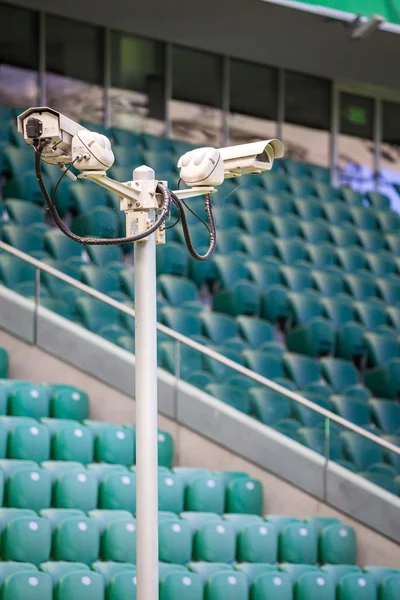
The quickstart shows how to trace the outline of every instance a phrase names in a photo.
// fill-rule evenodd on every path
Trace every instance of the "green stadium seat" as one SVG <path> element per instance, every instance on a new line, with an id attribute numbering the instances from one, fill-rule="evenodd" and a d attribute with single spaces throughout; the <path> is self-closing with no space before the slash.
<path id="1" fill-rule="evenodd" d="M 77 314 L 83 325 L 93 332 L 97 333 L 103 326 L 120 322 L 119 321 L 119 310 L 96 299 L 88 297 L 79 297 L 76 301 L 75 305 Z"/>
<path id="2" fill-rule="evenodd" d="M 300 442 L 312 450 L 325 457 L 326 451 L 326 439 L 324 430 L 318 427 L 314 428 L 310 427 L 304 427 L 299 429 L 297 433 L 299 437 Z M 341 460 L 343 456 L 342 449 L 342 442 L 341 438 L 331 431 L 329 439 L 329 459 L 334 461 Z"/>
<path id="3" fill-rule="evenodd" d="M 353 304 L 355 315 L 357 320 L 363 324 L 367 329 L 374 331 L 385 326 L 387 321 L 385 312 L 384 307 L 372 301 L 365 301 L 363 302 L 356 302 Z"/>
<path id="4" fill-rule="evenodd" d="M 330 297 L 335 296 L 339 294 L 345 293 L 344 283 L 343 278 L 339 273 L 331 273 L 324 270 L 312 270 L 312 276 L 316 289 L 320 292 L 325 296 Z"/>
<path id="5" fill-rule="evenodd" d="M 274 565 L 263 563 L 256 563 L 243 562 L 235 564 L 234 569 L 237 571 L 245 573 L 250 588 L 259 576 L 272 572 L 276 572 L 276 566 Z"/>
<path id="6" fill-rule="evenodd" d="M 101 541 L 101 555 L 103 560 L 107 560 L 125 563 L 136 563 L 136 521 L 132 517 L 128 518 L 120 519 L 111 522 L 106 526 L 102 534 Z"/>
<path id="7" fill-rule="evenodd" d="M 51 460 L 49 461 L 45 461 L 41 463 L 41 468 L 47 470 L 49 474 L 53 484 L 61 474 L 67 471 L 76 470 L 82 471 L 85 467 L 81 463 L 73 461 L 55 461 Z"/>
<path id="8" fill-rule="evenodd" d="M 205 589 L 204 600 L 223 600 L 228 597 L 232 600 L 248 600 L 248 584 L 245 574 L 238 572 L 232 574 L 227 571 L 219 571 L 210 576 L 206 584 Z"/>
<path id="9" fill-rule="evenodd" d="M 266 208 L 271 215 L 283 216 L 293 211 L 293 204 L 292 199 L 290 195 L 276 194 L 264 194 L 257 192 L 252 192 L 254 197 L 260 198 L 262 204 L 257 208 Z M 249 203 L 239 203 L 243 209 L 251 205 Z M 235 194 L 239 198 L 240 196 L 239 191 Z"/>
<path id="10" fill-rule="evenodd" d="M 153 152 L 158 153 L 165 154 L 172 149 L 172 140 L 167 139 L 162 137 L 155 136 L 150 134 L 144 133 L 141 137 L 144 148 Z"/>
<path id="11" fill-rule="evenodd" d="M 380 598 L 383 600 L 395 600 L 399 597 L 400 591 L 400 574 L 395 574 L 387 577 L 381 584 L 379 590 Z"/>
<path id="12" fill-rule="evenodd" d="M 396 212 L 392 211 L 374 211 L 378 224 L 380 228 L 383 232 L 388 233 L 397 232 L 400 228 L 400 217 Z"/>
<path id="13" fill-rule="evenodd" d="M 88 213 L 99 206 L 106 206 L 109 200 L 109 193 L 105 188 L 94 186 L 90 183 L 81 182 L 71 186 L 69 203 L 69 207 L 74 214 Z"/>
<path id="14" fill-rule="evenodd" d="M 206 476 L 211 475 L 209 471 L 205 469 L 192 467 L 174 467 L 173 471 L 176 475 L 180 477 L 186 486 L 197 478 L 202 476 Z"/>
<path id="15" fill-rule="evenodd" d="M 364 252 L 360 248 L 352 247 L 350 248 L 337 248 L 336 253 L 338 263 L 343 269 L 349 273 L 354 273 L 359 271 L 363 271 L 368 268 L 367 260 Z"/>
<path id="16" fill-rule="evenodd" d="M 363 194 L 349 187 L 341 187 L 340 191 L 343 198 L 347 205 L 357 207 L 357 206 L 362 207 L 365 199 Z"/>
<path id="17" fill-rule="evenodd" d="M 352 219 L 350 209 L 344 203 L 336 202 L 324 202 L 322 206 L 325 217 L 330 224 L 341 226 L 352 221 L 350 220 Z"/>
<path id="18" fill-rule="evenodd" d="M 26 460 L 32 460 L 38 463 L 48 459 L 50 455 L 50 435 L 47 427 L 33 421 L 29 422 L 28 418 L 24 423 L 23 417 L 19 422 L 17 417 L 11 417 L 7 419 L 10 426 L 10 430 L 8 436 L 8 458 Z"/>
<path id="19" fill-rule="evenodd" d="M 290 189 L 294 195 L 302 197 L 315 196 L 317 195 L 314 183 L 311 179 L 303 176 L 291 176 L 288 181 Z"/>
<path id="20" fill-rule="evenodd" d="M 115 158 L 115 164 L 121 167 L 129 167 L 133 170 L 136 163 L 140 163 L 142 160 L 142 153 L 136 140 L 135 144 L 129 145 L 131 144 L 115 145 L 113 147 L 113 151 Z"/>
<path id="21" fill-rule="evenodd" d="M 132 514 L 127 511 L 119 510 L 96 509 L 89 511 L 88 516 L 90 518 L 96 520 L 101 534 L 104 532 L 108 525 L 114 522 L 121 521 L 132 520 Z"/>
<path id="22" fill-rule="evenodd" d="M 18 417 L 30 417 L 35 419 L 39 419 L 42 417 L 47 417 L 49 414 L 49 394 L 42 388 L 28 382 L 25 385 L 15 388 L 10 394 L 8 398 L 8 414 Z"/>
<path id="23" fill-rule="evenodd" d="M 365 301 L 375 297 L 376 293 L 376 288 L 375 283 L 372 277 L 363 274 L 361 275 L 357 275 L 345 274 L 344 279 L 347 292 L 352 295 L 352 297 L 359 301 Z"/>
<path id="24" fill-rule="evenodd" d="M 224 512 L 225 502 L 225 488 L 220 478 L 210 475 L 197 477 L 186 486 L 185 493 L 185 510 L 190 511 L 211 512 L 209 513 L 221 514 Z"/>
<path id="25" fill-rule="evenodd" d="M 243 210 L 239 212 L 240 222 L 242 227 L 248 234 L 255 235 L 266 233 L 271 230 L 271 225 L 272 219 L 269 215 L 265 210 Z M 217 247 L 218 245 L 218 239 L 217 241 Z"/>
<path id="26" fill-rule="evenodd" d="M 400 575 L 400 570 L 394 568 L 388 567 L 376 566 L 370 565 L 372 566 L 365 566 L 363 571 L 373 577 L 374 580 L 377 586 L 380 586 L 384 580 L 388 577 L 395 575 L 396 576 Z"/>
<path id="27" fill-rule="evenodd" d="M 178 307 L 194 309 L 198 311 L 202 310 L 202 304 L 197 299 L 197 288 L 193 282 L 188 279 L 170 275 L 163 275 L 158 278 L 157 283 L 162 294 L 171 305 Z"/>
<path id="28" fill-rule="evenodd" d="M 275 426 L 280 420 L 289 418 L 291 412 L 291 401 L 284 396 L 265 387 L 252 387 L 249 391 L 250 410 L 252 415 L 266 425 Z"/>
<path id="29" fill-rule="evenodd" d="M 182 573 L 177 571 L 168 573 L 160 580 L 159 594 L 160 600 L 174 600 L 179 597 L 182 600 L 203 600 L 203 586 L 201 578 L 197 573 Z"/>
<path id="30" fill-rule="evenodd" d="M 339 582 L 337 588 L 337 600 L 376 600 L 376 589 L 374 581 L 370 574 L 364 573 L 360 574 L 356 573 L 351 573 L 344 576 Z"/>
<path id="31" fill-rule="evenodd" d="M 104 584 L 103 577 L 97 573 L 82 571 L 79 570 L 68 573 L 61 578 L 56 588 L 56 592 L 58 600 L 95 600 L 104 598 Z"/>
<path id="32" fill-rule="evenodd" d="M 390 326 L 397 330 L 400 330 L 400 309 L 396 306 L 389 306 L 386 310 L 387 319 Z"/>
<path id="33" fill-rule="evenodd" d="M 366 255 L 367 259 L 368 265 L 373 274 L 378 277 L 385 277 L 396 273 L 396 263 L 388 252 L 380 251 L 379 254 L 370 252 Z"/>
<path id="34" fill-rule="evenodd" d="M 340 521 L 333 517 L 309 517 L 305 519 L 306 523 L 314 528 L 317 538 L 323 530 L 328 526 L 334 524 L 340 523 Z"/>
<path id="35" fill-rule="evenodd" d="M 314 187 L 320 199 L 326 202 L 331 202 L 335 201 L 342 200 L 342 189 L 333 187 L 330 184 L 330 174 L 328 170 L 323 168 L 316 165 L 309 165 L 309 167 L 317 168 L 325 172 L 323 181 L 315 181 L 315 177 L 313 177 L 314 181 Z"/>
<path id="36" fill-rule="evenodd" d="M 216 344 L 229 343 L 230 339 L 238 336 L 238 327 L 235 319 L 225 314 L 212 312 L 213 313 L 203 312 L 201 317 L 203 332 L 212 342 Z"/>
<path id="37" fill-rule="evenodd" d="M 44 249 L 54 258 L 62 261 L 74 258 L 79 259 L 81 258 L 82 250 L 82 246 L 78 243 L 68 238 L 59 230 L 51 230 L 46 233 L 43 238 Z"/>
<path id="38" fill-rule="evenodd" d="M 363 231 L 359 230 L 357 235 L 360 244 L 366 251 L 370 252 L 375 253 L 379 252 L 385 248 L 385 239 L 380 233 L 373 231 Z"/>
<path id="39" fill-rule="evenodd" d="M 291 290 L 295 292 L 300 292 L 310 290 L 313 286 L 313 279 L 311 274 L 306 270 L 300 266 L 296 267 L 286 266 L 282 266 L 280 270 L 283 283 Z"/>
<path id="40" fill-rule="evenodd" d="M 325 420 L 324 417 L 315 411 L 299 403 L 293 403 L 293 414 L 304 427 L 316 427 L 323 424 Z M 302 394 L 310 401 L 319 406 L 327 410 L 332 410 L 332 404 L 329 398 L 318 392 L 313 392 L 307 391 Z"/>
<path id="41" fill-rule="evenodd" d="M 174 457 L 174 440 L 172 436 L 168 432 L 164 431 L 158 430 L 158 462 L 159 466 L 163 466 L 168 468 L 172 468 Z"/>
<path id="42" fill-rule="evenodd" d="M 380 234 L 379 234 L 386 243 L 387 248 L 393 256 L 398 257 L 400 256 L 400 245 L 399 236 L 395 233 L 389 233 L 384 235 Z"/>
<path id="43" fill-rule="evenodd" d="M 86 392 L 84 392 L 74 386 L 55 386 L 50 400 L 50 413 L 51 417 L 61 419 L 69 419 L 78 421 L 82 421 L 89 417 L 89 398 Z"/>
<path id="44" fill-rule="evenodd" d="M 23 252 L 34 255 L 43 251 L 43 243 L 42 236 L 29 228 L 22 225 L 8 224 L 2 228 L 2 237 L 4 242 L 14 247 Z"/>
<path id="45" fill-rule="evenodd" d="M 92 571 L 99 573 L 103 576 L 104 582 L 106 586 L 113 580 L 113 578 L 121 573 L 128 572 L 132 575 L 136 575 L 136 565 L 128 563 L 121 563 L 110 561 L 95 561 L 91 566 Z"/>
<path id="46" fill-rule="evenodd" d="M 158 245 L 156 250 L 157 268 L 157 275 L 166 274 L 181 276 L 188 276 L 188 254 L 182 246 L 181 244 L 174 242 L 170 242 L 168 245 L 168 251 L 166 251 L 163 245 Z"/>
<path id="47" fill-rule="evenodd" d="M 34 516 L 23 516 L 12 519 L 3 529 L 1 543 L 3 560 L 7 560 L 32 563 L 37 566 L 41 563 L 49 560 L 51 547 L 51 529 L 48 520 Z"/>
<path id="48" fill-rule="evenodd" d="M 94 446 L 93 435 L 90 429 L 80 424 L 75 424 L 73 421 L 67 422 L 63 419 L 60 424 L 54 423 L 56 428 L 53 434 L 51 445 L 52 448 L 51 453 L 54 460 L 76 461 L 85 464 L 93 462 L 94 450 Z"/>
<path id="49" fill-rule="evenodd" d="M 254 283 L 243 280 L 239 280 L 229 286 L 229 289 L 226 289 L 214 295 L 212 301 L 212 307 L 214 311 L 235 316 L 240 315 L 252 315 L 259 314 L 260 310 L 260 302 L 261 300 L 259 291 L 257 287 Z"/>
<path id="50" fill-rule="evenodd" d="M 43 223 L 43 214 L 41 209 L 37 206 L 30 202 L 19 200 L 8 199 L 5 203 L 5 209 L 7 214 L 11 221 L 18 225 L 27 226 L 36 223 Z"/>
<path id="51" fill-rule="evenodd" d="M 337 393 L 342 393 L 349 387 L 358 384 L 358 375 L 354 366 L 349 362 L 340 359 L 330 358 L 323 358 L 320 362 L 323 378 L 333 387 Z"/>
<path id="52" fill-rule="evenodd" d="M 247 391 L 236 386 L 227 384 L 220 384 L 216 383 L 214 384 L 208 384 L 205 389 L 206 392 L 227 404 L 248 415 L 250 411 L 250 406 Z"/>
<path id="53" fill-rule="evenodd" d="M 124 510 L 134 514 L 136 510 L 136 478 L 135 473 L 127 473 L 120 471 L 113 471 L 106 475 L 99 485 L 99 492 L 98 505 L 100 509 L 117 510 Z"/>
<path id="54" fill-rule="evenodd" d="M 286 353 L 283 358 L 283 366 L 285 375 L 295 382 L 299 389 L 303 389 L 313 382 L 319 381 L 321 378 L 321 370 L 317 361 L 309 357 L 291 353 Z"/>
<path id="55" fill-rule="evenodd" d="M 307 292 L 302 293 L 296 292 L 292 292 L 288 294 L 288 299 L 290 310 L 290 319 L 292 326 L 303 325 L 315 318 L 322 316 L 322 307 L 318 296 Z"/>
<path id="56" fill-rule="evenodd" d="M 322 269 L 326 267 L 331 267 L 335 265 L 336 261 L 335 247 L 330 244 L 326 243 L 320 244 L 312 244 L 308 243 L 305 247 L 307 253 L 307 257 L 315 268 Z"/>
<path id="57" fill-rule="evenodd" d="M 364 401 L 344 395 L 332 395 L 329 401 L 334 405 L 334 410 L 342 417 L 359 426 L 365 426 L 369 425 L 370 419 L 369 408 Z"/>
<path id="58" fill-rule="evenodd" d="M 265 523 L 262 517 L 258 515 L 245 514 L 237 513 L 226 513 L 223 515 L 223 519 L 229 521 L 232 525 L 234 529 L 236 534 L 245 529 L 249 525 L 261 525 Z"/>
<path id="59" fill-rule="evenodd" d="M 264 320 L 255 317 L 241 316 L 236 319 L 239 331 L 242 336 L 250 345 L 254 349 L 258 349 L 263 344 L 268 341 L 272 341 L 274 337 L 274 332 L 271 324 Z"/>
<path id="60" fill-rule="evenodd" d="M 108 268 L 97 266 L 89 265 L 80 268 L 82 282 L 98 291 L 108 295 L 114 292 L 120 292 L 120 287 L 118 274 Z"/>
<path id="61" fill-rule="evenodd" d="M 353 565 L 341 564 L 326 564 L 321 567 L 321 571 L 329 577 L 335 587 L 337 586 L 339 582 L 344 576 L 352 573 L 361 575 L 361 569 L 357 566 Z"/>
<path id="62" fill-rule="evenodd" d="M 261 291 L 266 291 L 272 286 L 279 285 L 281 282 L 279 264 L 252 261 L 248 261 L 246 264 L 251 280 L 256 282 Z"/>
<path id="63" fill-rule="evenodd" d="M 40 509 L 47 508 L 51 505 L 52 485 L 50 474 L 44 470 L 25 466 L 21 466 L 18 470 L 17 466 L 7 478 L 5 489 L 5 502 L 6 506 L 24 509 L 28 508 L 38 512 Z"/>
<path id="64" fill-rule="evenodd" d="M 196 371 L 200 371 L 203 369 L 204 363 L 202 354 L 196 350 L 186 345 L 182 344 L 179 349 L 180 370 L 180 374 L 183 378 L 187 374 Z M 160 365 L 171 373 L 175 373 L 177 367 L 176 354 L 177 349 L 175 341 L 165 341 L 158 345 L 159 359 Z"/>
<path id="65" fill-rule="evenodd" d="M 356 560 L 356 536 L 353 528 L 339 523 L 335 523 L 324 528 L 320 534 L 319 539 L 319 560 L 324 563 L 335 564 L 355 564 Z"/>
<path id="66" fill-rule="evenodd" d="M 165 307 L 160 312 L 161 322 L 172 329 L 184 335 L 191 337 L 195 335 L 199 335 L 201 332 L 201 323 L 200 319 L 188 311 L 179 308 Z"/>
<path id="67" fill-rule="evenodd" d="M 287 333 L 286 338 L 286 344 L 289 351 L 305 354 L 315 357 L 326 355 L 333 351 L 335 343 L 335 334 L 333 326 L 326 318 L 314 317 L 303 324 L 296 327 Z M 307 319 L 307 307 L 302 300 L 301 309 L 305 309 L 302 316 Z M 289 294 L 289 304 L 291 299 Z"/>
<path id="68" fill-rule="evenodd" d="M 242 354 L 245 366 L 266 378 L 271 379 L 279 378 L 284 376 L 280 354 L 278 354 L 271 352 L 259 350 L 244 350 Z"/>
<path id="69" fill-rule="evenodd" d="M 118 128 L 114 126 L 111 130 L 112 137 L 115 141 L 120 147 L 125 147 L 126 151 L 130 152 L 132 147 L 134 150 L 140 143 L 140 137 L 138 133 L 125 129 Z"/>
<path id="70" fill-rule="evenodd" d="M 25 570 L 12 573 L 5 581 L 1 590 L 3 600 L 52 600 L 52 582 L 49 574 L 38 572 L 32 572 Z"/>
<path id="71" fill-rule="evenodd" d="M 186 373 L 182 373 L 182 379 L 188 383 L 203 390 L 204 390 L 207 385 L 212 383 L 216 383 L 216 378 L 212 374 L 205 371 L 199 370 L 191 371 L 191 370 Z"/>
<path id="72" fill-rule="evenodd" d="M 394 279 L 390 279 L 378 278 L 380 279 L 375 279 L 375 283 L 377 291 L 377 295 L 388 305 L 400 303 L 400 282 Z"/>
<path id="73" fill-rule="evenodd" d="M 331 242 L 336 246 L 343 248 L 348 248 L 353 247 L 358 244 L 359 239 L 355 227 L 354 227 L 348 223 L 343 223 L 340 225 L 333 225 L 333 224 L 329 226 L 329 233 Z"/>
<path id="74" fill-rule="evenodd" d="M 270 217 L 271 222 L 272 232 L 278 238 L 275 243 L 276 249 L 278 254 L 284 261 L 290 264 L 289 257 L 295 254 L 296 247 L 299 253 L 303 250 L 300 245 L 301 239 L 300 239 L 302 231 L 300 225 L 301 221 L 295 214 L 290 214 L 285 216 L 276 216 Z"/>
<path id="75" fill-rule="evenodd" d="M 395 468 L 397 472 L 400 472 L 400 459 L 399 455 L 393 453 L 387 450 L 386 455 L 386 460 Z M 383 438 L 384 439 L 396 445 L 400 446 L 400 436 L 398 431 L 396 435 L 386 435 L 382 436 Z"/>
<path id="76" fill-rule="evenodd" d="M 159 560 L 164 562 L 176 564 L 187 564 L 191 558 L 192 554 L 192 536 L 189 523 L 183 519 L 176 518 L 171 519 L 159 522 Z"/>
<path id="77" fill-rule="evenodd" d="M 36 518 L 36 514 L 33 510 L 29 509 L 7 508 L 0 508 L 0 532 L 2 532 L 8 523 L 18 518 L 29 517 Z"/>
<path id="78" fill-rule="evenodd" d="M 215 513 L 203 512 L 195 511 L 197 512 L 184 511 L 179 515 L 181 519 L 185 520 L 188 522 L 192 535 L 204 524 L 208 522 L 221 523 L 221 516 Z M 172 518 L 175 519 L 175 515 L 172 514 Z M 160 519 L 160 512 L 159 514 L 159 521 Z"/>
<path id="79" fill-rule="evenodd" d="M 267 598 L 271 600 L 292 600 L 293 596 L 293 589 L 291 579 L 289 574 L 277 570 L 261 574 L 255 579 L 251 589 L 251 596 L 252 600 L 263 600 Z"/>
<path id="80" fill-rule="evenodd" d="M 89 566 L 83 563 L 62 561 L 48 561 L 40 565 L 40 570 L 45 573 L 46 573 L 51 577 L 54 587 L 57 585 L 61 578 L 72 573 L 80 572 L 84 572 L 85 575 L 90 574 L 90 570 Z M 78 596 L 79 599 L 81 596 Z"/>
<path id="81" fill-rule="evenodd" d="M 326 223 L 323 219 L 317 218 L 312 221 L 304 222 L 304 221 L 300 224 L 300 228 L 302 236 L 308 242 L 312 244 L 323 244 L 329 242 L 329 229 Z"/>
<path id="82" fill-rule="evenodd" d="M 191 572 L 198 574 L 204 584 L 206 583 L 210 576 L 215 573 L 223 571 L 232 572 L 233 568 L 231 564 L 221 563 L 211 563 L 203 561 L 189 563 L 189 568 Z"/>
<path id="83" fill-rule="evenodd" d="M 106 593 L 107 600 L 136 600 L 136 572 L 131 572 L 127 569 L 126 571 L 117 573 L 111 580 L 107 587 Z"/>
<path id="84" fill-rule="evenodd" d="M 314 573 L 320 572 L 320 570 L 317 566 L 313 565 L 305 564 L 287 563 L 283 563 L 279 565 L 279 570 L 289 575 L 293 585 L 295 585 L 299 579 L 302 575 L 309 572 Z"/>
<path id="85" fill-rule="evenodd" d="M 400 427 L 400 405 L 394 401 L 379 399 L 371 399 L 368 403 L 371 410 L 371 416 L 376 425 L 387 434 L 394 434 Z"/>
<path id="86" fill-rule="evenodd" d="M 237 541 L 237 552 L 236 557 L 239 562 L 272 563 L 276 563 L 278 556 L 278 536 L 274 525 L 267 523 L 250 523 L 238 532 Z"/>
<path id="87" fill-rule="evenodd" d="M 55 560 L 66 561 L 81 562 L 89 565 L 98 559 L 100 546 L 99 531 L 97 523 L 93 520 L 83 517 L 70 517 L 60 522 L 53 534 L 53 543 L 52 552 Z"/>
<path id="88" fill-rule="evenodd" d="M 263 233 L 256 236 L 243 233 L 240 237 L 242 250 L 253 259 L 260 260 L 267 256 L 275 256 L 275 237 L 268 233 Z"/>
<path id="89" fill-rule="evenodd" d="M 158 477 L 158 487 L 159 509 L 161 511 L 167 511 L 178 514 L 184 510 L 184 485 L 182 479 L 174 473 L 159 470 Z"/>
<path id="90" fill-rule="evenodd" d="M 336 592 L 335 586 L 330 577 L 324 573 L 309 572 L 300 576 L 296 584 L 295 590 L 296 598 L 298 600 L 335 600 L 336 596 L 335 592 Z"/>
<path id="91" fill-rule="evenodd" d="M 95 437 L 95 461 L 128 466 L 132 465 L 135 461 L 135 438 L 132 431 L 112 424 L 102 423 L 101 427 L 97 429 L 91 427 L 91 420 L 86 420 L 85 425 L 89 427 Z"/>
<path id="92" fill-rule="evenodd" d="M 225 509 L 227 513 L 234 513 L 260 515 L 262 514 L 263 504 L 263 492 L 261 484 L 258 480 L 247 477 L 236 477 L 226 486 L 226 505 Z"/>
<path id="93" fill-rule="evenodd" d="M 345 457 L 355 463 L 360 470 L 367 469 L 371 464 L 383 462 L 383 453 L 381 448 L 371 441 L 353 432 L 347 432 L 340 434 L 343 441 L 344 451 Z"/>
<path id="94" fill-rule="evenodd" d="M 121 220 L 119 213 L 115 210 L 107 206 L 98 206 L 89 212 L 85 212 L 74 218 L 71 224 L 70 228 L 72 232 L 82 237 L 94 237 L 112 238 L 119 237 Z"/>
<path id="95" fill-rule="evenodd" d="M 95 265 L 100 266 L 105 266 L 118 272 L 125 268 L 123 261 L 123 253 L 120 246 L 114 245 L 115 246 L 110 246 L 88 245 L 86 250 L 91 260 Z"/>
<path id="96" fill-rule="evenodd" d="M 200 526 L 194 535 L 193 546 L 193 556 L 194 560 L 203 560 L 209 562 L 219 562 L 230 563 L 234 561 L 236 552 L 236 539 L 234 530 L 231 524 L 227 522 L 207 522 Z"/>
<path id="97" fill-rule="evenodd" d="M 366 471 L 368 472 L 359 472 L 358 474 L 370 482 L 382 488 L 388 492 L 397 496 L 398 494 L 398 486 L 393 475 L 388 475 L 384 473 L 374 472 Z"/>
<path id="98" fill-rule="evenodd" d="M 378 229 L 378 221 L 376 216 L 377 212 L 368 207 L 362 206 L 351 206 L 350 211 L 352 216 L 352 220 L 355 225 L 359 229 L 364 230 L 373 231 Z"/>
<path id="99" fill-rule="evenodd" d="M 36 566 L 32 564 L 28 563 L 17 562 L 11 561 L 2 561 L 0 564 L 0 588 L 9 576 L 13 575 L 16 573 L 28 573 L 33 574 L 39 572 Z"/>
<path id="100" fill-rule="evenodd" d="M 314 564 L 317 560 L 318 556 L 317 537 L 314 529 L 305 523 L 292 523 L 285 526 L 280 533 L 279 544 L 279 556 L 281 562 L 285 562 L 305 564 Z"/>
<path id="101" fill-rule="evenodd" d="M 241 256 L 236 253 L 233 249 L 230 256 L 216 256 L 214 259 L 215 277 L 219 282 L 222 288 L 225 289 L 235 284 L 237 281 L 246 280 L 249 274 L 248 270 Z"/>
<path id="102" fill-rule="evenodd" d="M 322 215 L 322 209 L 321 202 L 316 199 L 311 197 L 306 199 L 302 198 L 298 198 L 294 197 L 292 202 L 296 213 L 305 221 L 312 221 L 315 219 L 319 219 Z"/>
<path id="103" fill-rule="evenodd" d="M 213 206 L 213 214 L 216 226 L 218 231 L 223 232 L 226 230 L 234 229 L 240 227 L 240 216 L 239 211 L 237 207 L 232 205 L 222 206 Z M 204 214 L 204 205 L 202 201 L 202 209 Z M 220 236 L 219 234 L 218 239 L 219 243 Z M 219 246 L 217 250 L 220 250 Z M 239 248 L 234 248 L 239 250 Z"/>
<path id="104" fill-rule="evenodd" d="M 53 506 L 60 508 L 68 508 L 82 510 L 86 512 L 97 507 L 98 491 L 98 483 L 95 473 L 85 470 L 76 470 L 72 469 L 60 474 L 54 485 L 53 492 Z"/>
<path id="105" fill-rule="evenodd" d="M 35 274 L 35 270 L 33 266 L 11 255 L 0 255 L 0 281 L 10 289 L 16 290 L 21 283 L 27 281 L 34 282 Z"/>

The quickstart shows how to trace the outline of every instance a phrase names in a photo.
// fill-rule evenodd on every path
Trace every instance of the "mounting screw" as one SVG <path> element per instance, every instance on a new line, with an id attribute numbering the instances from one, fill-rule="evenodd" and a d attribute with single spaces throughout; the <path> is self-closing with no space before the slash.
<path id="1" fill-rule="evenodd" d="M 128 205 L 128 208 L 131 208 L 132 206 L 132 205 L 130 202 Z"/>
<path id="2" fill-rule="evenodd" d="M 136 202 L 136 206 L 135 204 L 136 207 L 140 207 L 140 202 Z"/>
<path id="3" fill-rule="evenodd" d="M 149 193 L 150 197 L 154 197 L 155 195 L 155 193 L 153 192 L 151 192 Z"/>
<path id="4" fill-rule="evenodd" d="M 137 186 L 139 186 L 139 182 L 135 182 L 135 186 L 139 187 Z"/>
<path id="5" fill-rule="evenodd" d="M 127 182 L 127 186 L 130 187 L 131 187 L 131 182 Z"/>

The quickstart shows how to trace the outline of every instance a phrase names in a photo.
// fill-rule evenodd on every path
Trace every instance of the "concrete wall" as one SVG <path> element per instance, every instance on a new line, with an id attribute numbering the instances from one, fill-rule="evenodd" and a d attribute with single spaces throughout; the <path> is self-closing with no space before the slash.
<path id="1" fill-rule="evenodd" d="M 303 491 L 234 452 L 196 433 L 188 428 L 165 416 L 159 415 L 159 426 L 174 435 L 176 449 L 175 456 L 177 465 L 195 466 L 215 470 L 222 469 L 247 471 L 262 482 L 265 496 L 264 512 L 272 514 L 287 514 L 303 518 L 307 516 L 331 516 L 339 518 L 356 529 L 358 544 L 358 564 L 362 566 L 373 564 L 398 567 L 400 550 L 398 544 L 352 518 L 321 501 L 314 496 Z M 37 383 L 48 382 L 61 382 L 73 384 L 88 392 L 91 399 L 91 418 L 120 423 L 135 422 L 135 404 L 132 395 L 120 391 L 106 384 L 99 379 L 0 329 L 0 346 L 4 347 L 10 352 L 10 377 L 31 380 Z M 1 302 L 0 315 L 4 314 Z M 386 515 L 382 515 L 382 520 L 386 519 Z"/>

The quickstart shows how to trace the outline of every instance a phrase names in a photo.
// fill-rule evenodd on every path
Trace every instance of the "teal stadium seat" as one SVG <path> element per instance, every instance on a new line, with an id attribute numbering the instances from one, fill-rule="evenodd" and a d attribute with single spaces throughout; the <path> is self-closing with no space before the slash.
<path id="1" fill-rule="evenodd" d="M 14 573 L 7 577 L 1 589 L 2 596 L 3 600 L 52 600 L 52 581 L 48 574 L 40 572 L 31 572 L 24 569 Z"/>
<path id="2" fill-rule="evenodd" d="M 337 600 L 376 600 L 376 589 L 374 581 L 370 574 L 364 573 L 360 574 L 356 573 L 351 573 L 344 576 L 339 582 L 337 589 Z"/>

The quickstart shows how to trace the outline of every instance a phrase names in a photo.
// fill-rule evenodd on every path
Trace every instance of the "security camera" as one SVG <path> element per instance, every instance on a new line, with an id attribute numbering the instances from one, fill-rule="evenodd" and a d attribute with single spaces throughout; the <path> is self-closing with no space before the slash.
<path id="1" fill-rule="evenodd" d="M 386 20 L 380 15 L 374 14 L 369 18 L 365 18 L 360 15 L 358 15 L 351 25 L 352 26 L 351 33 L 351 39 L 357 40 L 364 39 L 370 35 L 382 25 Z"/>
<path id="2" fill-rule="evenodd" d="M 218 149 L 210 148 L 202 148 L 189 151 L 179 159 L 178 164 L 180 171 L 180 178 L 189 186 L 216 186 L 221 185 L 225 178 L 235 177 L 247 174 L 260 173 L 271 169 L 275 159 L 283 157 L 284 152 L 282 143 L 278 139 L 273 139 Z"/>
<path id="3" fill-rule="evenodd" d="M 35 140 L 45 139 L 51 142 L 43 148 L 42 159 L 47 163 L 59 165 L 74 162 L 75 166 L 83 171 L 99 170 L 104 171 L 112 166 L 114 159 L 110 142 L 106 136 L 88 130 L 59 112 L 48 107 L 34 107 L 27 110 L 17 117 L 18 131 L 24 135 L 24 139 L 31 146 Z"/>

